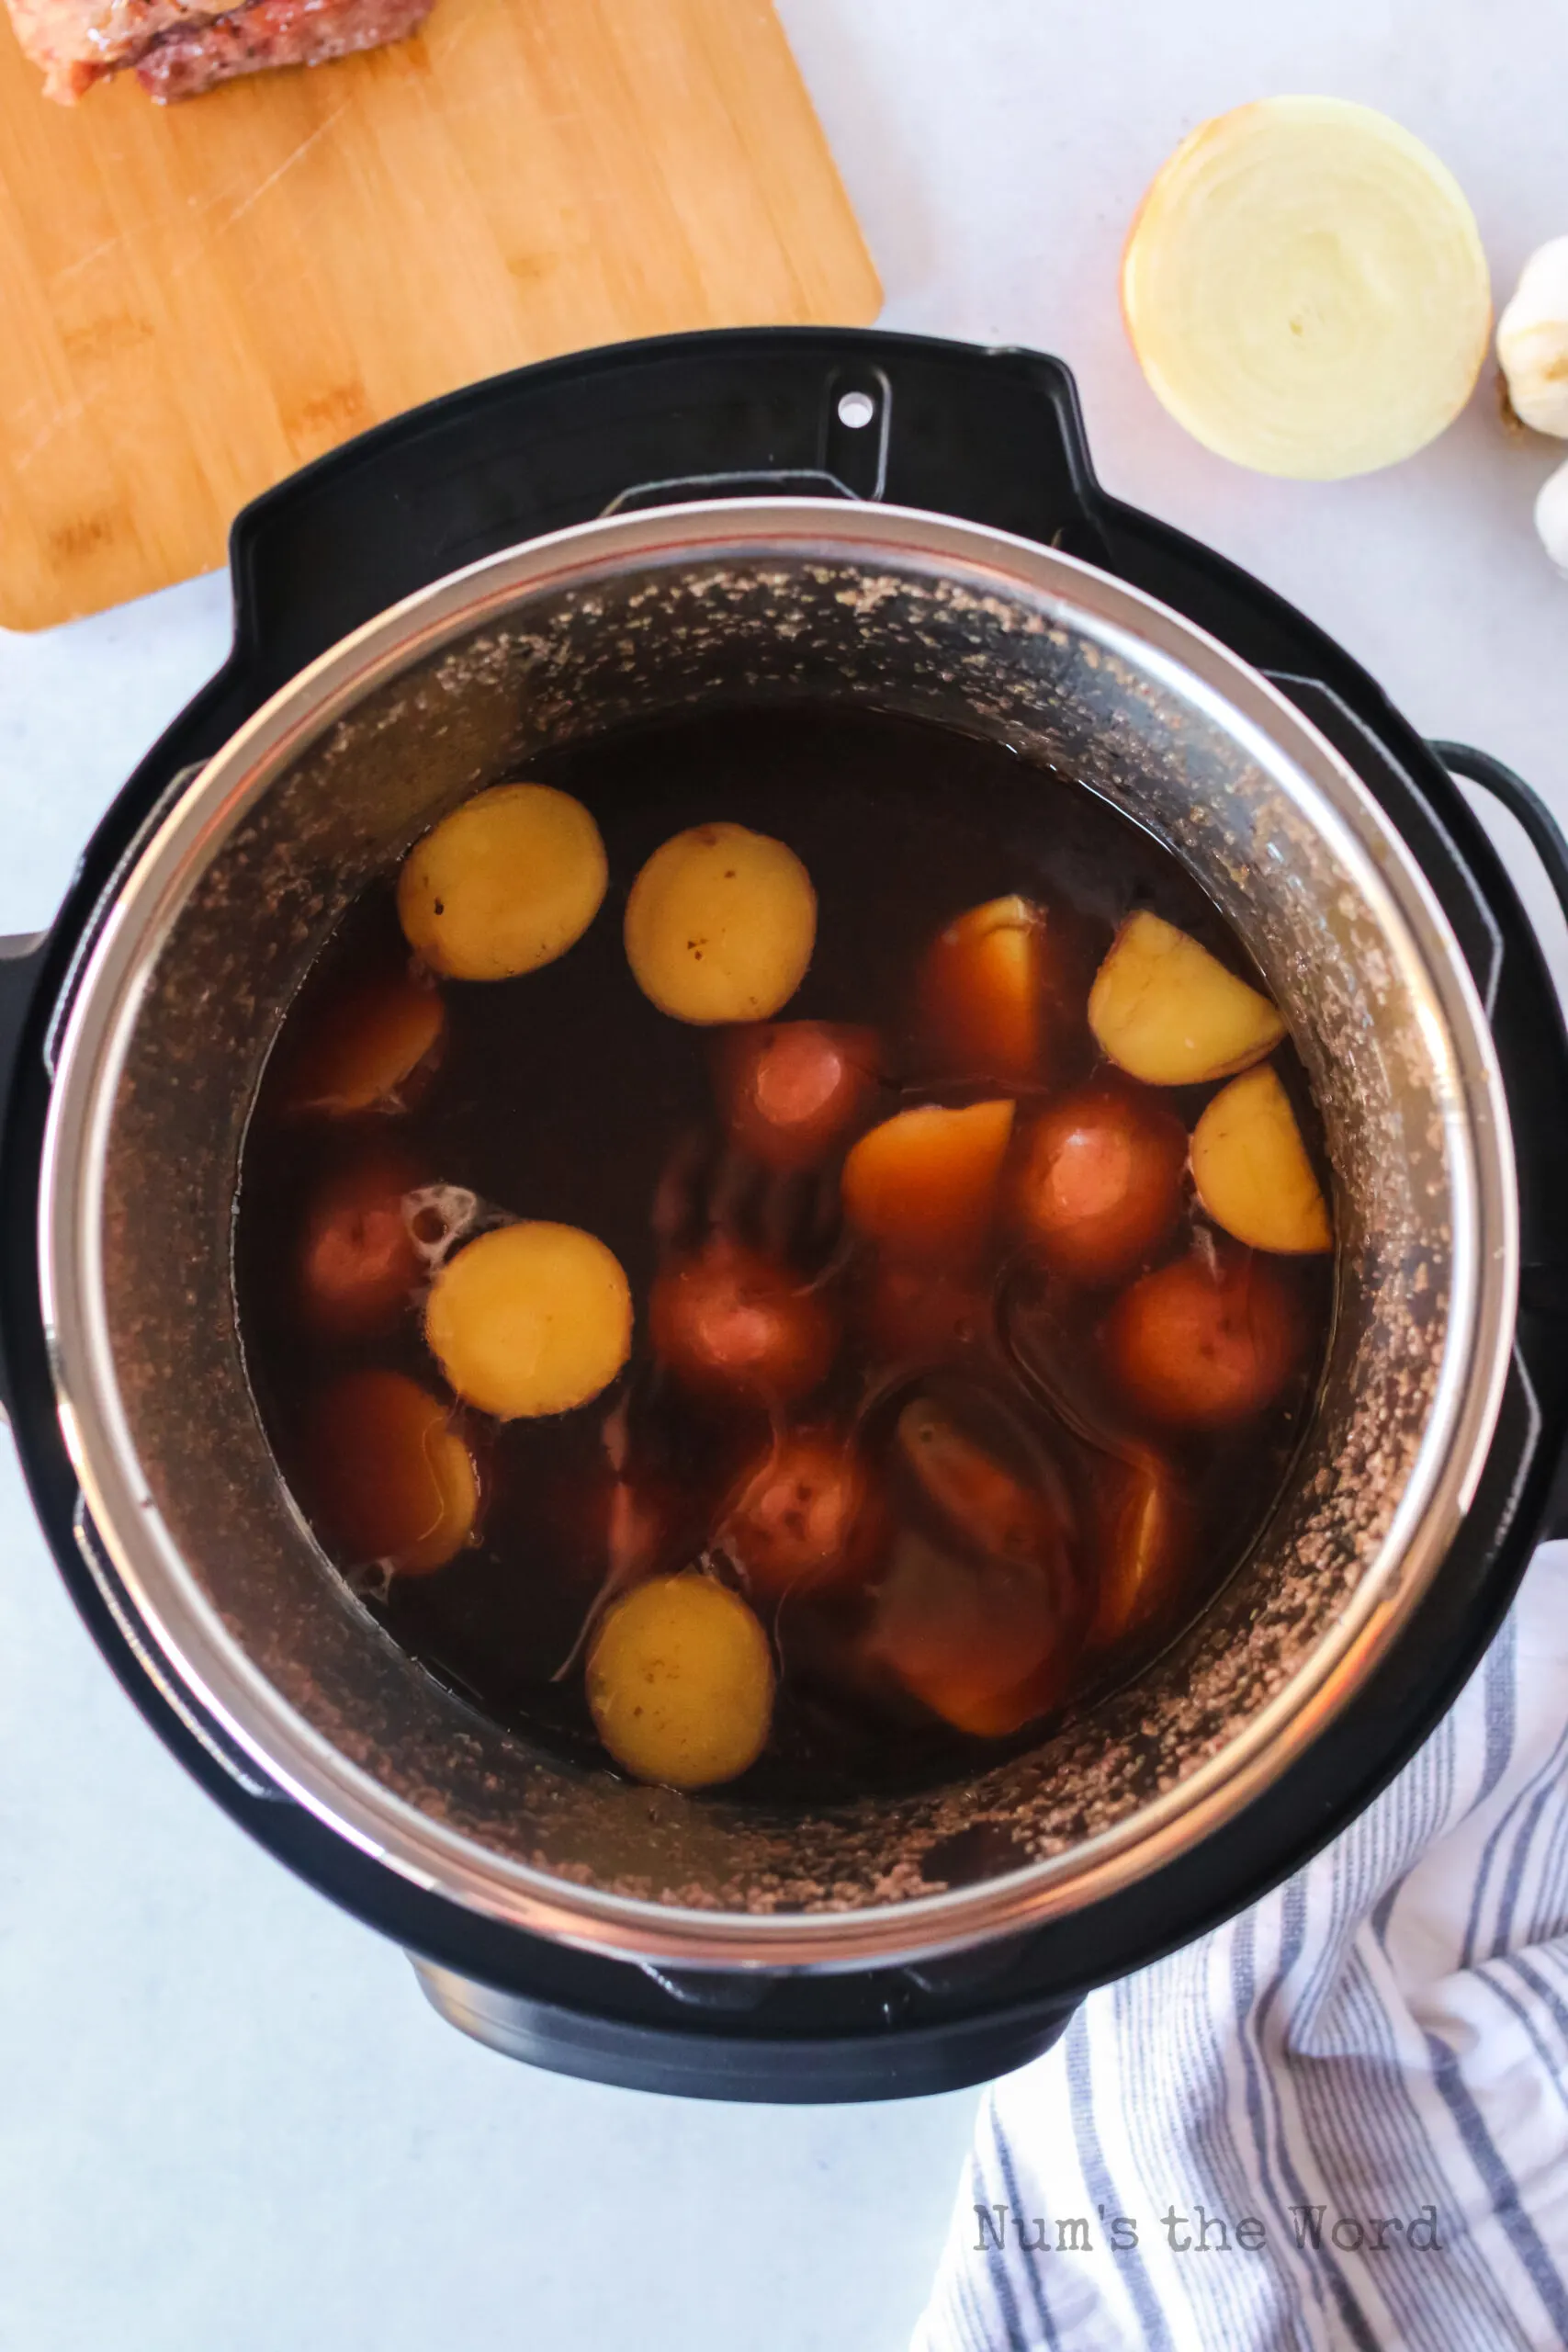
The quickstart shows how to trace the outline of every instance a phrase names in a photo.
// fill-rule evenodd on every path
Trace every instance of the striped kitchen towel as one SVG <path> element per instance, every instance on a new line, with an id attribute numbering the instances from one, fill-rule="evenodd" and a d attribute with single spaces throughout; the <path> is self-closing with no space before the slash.
<path id="1" fill-rule="evenodd" d="M 1568 2346 L 1568 1544 L 1539 1553 L 1504 1629 L 1460 1700 L 1408 1768 L 1341 1838 L 1282 1887 L 1220 1930 L 1087 2000 L 1055 2049 L 987 2094 L 947 2248 L 914 2352 L 1489 2352 Z"/>

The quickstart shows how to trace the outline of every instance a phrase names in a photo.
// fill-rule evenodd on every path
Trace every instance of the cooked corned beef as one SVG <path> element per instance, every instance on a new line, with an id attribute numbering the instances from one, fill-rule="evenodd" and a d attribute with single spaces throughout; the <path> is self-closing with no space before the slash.
<path id="1" fill-rule="evenodd" d="M 202 0 L 7 0 L 22 47 L 44 73 L 46 96 L 71 104 L 96 81 L 132 67 L 146 89 L 161 103 L 199 95 L 225 79 L 277 66 L 319 63 L 408 36 L 427 16 L 434 0 L 246 0 L 237 7 L 202 5 Z"/>

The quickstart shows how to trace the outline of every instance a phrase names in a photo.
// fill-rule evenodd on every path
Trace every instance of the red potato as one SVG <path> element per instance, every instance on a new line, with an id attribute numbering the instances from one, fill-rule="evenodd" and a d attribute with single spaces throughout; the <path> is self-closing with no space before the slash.
<path id="1" fill-rule="evenodd" d="M 971 1080 L 1014 1082 L 1039 1077 L 1045 1050 L 1046 917 L 1042 910 L 1025 898 L 1011 895 L 972 909 L 945 927 L 929 953 L 919 986 L 921 1023 L 943 1069 Z"/>
<path id="2" fill-rule="evenodd" d="M 446 1013 L 442 996 L 434 985 L 403 970 L 348 988 L 312 1010 L 305 1021 L 286 1080 L 286 1098 L 293 1111 L 340 1116 L 407 1108 L 434 1069 L 445 1037 Z"/>
<path id="3" fill-rule="evenodd" d="M 1019 1225 L 1050 1267 L 1069 1278 L 1093 1284 L 1115 1282 L 1132 1272 L 1168 1239 L 1179 1214 L 1189 1141 L 1182 1125 L 1168 1108 L 1147 1093 L 1100 1079 L 1064 1097 L 1039 1118 L 1029 1132 L 1014 1195 Z"/>
<path id="4" fill-rule="evenodd" d="M 446 1403 L 401 1374 L 378 1369 L 348 1373 L 321 1392 L 311 1410 L 305 1444 L 306 1483 L 319 1522 L 332 1545 L 355 1565 L 378 1563 L 399 1574 L 420 1574 L 443 1566 L 469 1541 L 481 1499 L 476 1465 Z"/>
<path id="5" fill-rule="evenodd" d="M 1101 1544 L 1097 1600 L 1089 1638 L 1093 1647 L 1107 1647 L 1151 1619 L 1169 1598 L 1187 1564 L 1190 1530 L 1180 1489 L 1168 1466 L 1151 1452 L 1141 1452 L 1130 1461 L 1105 1461 L 1099 1496 L 1097 1516 Z"/>
<path id="6" fill-rule="evenodd" d="M 653 1286 L 649 1312 L 653 1350 L 684 1385 L 713 1396 L 765 1405 L 786 1404 L 805 1396 L 819 1385 L 831 1364 L 837 1343 L 835 1319 L 823 1299 L 776 1261 L 722 1239 L 661 1271 Z"/>
<path id="7" fill-rule="evenodd" d="M 775 1600 L 792 1589 L 818 1589 L 847 1580 L 864 1569 L 874 1552 L 880 1521 L 867 1465 L 849 1441 L 829 1430 L 791 1430 L 774 1441 L 742 1476 L 721 1526 L 721 1537 L 740 1566 L 754 1594 Z"/>
<path id="8" fill-rule="evenodd" d="M 899 1113 L 860 1137 L 845 1162 L 842 1182 L 843 1205 L 851 1223 L 895 1257 L 961 1263 L 982 1249 L 991 1222 L 998 1184 L 1012 1131 L 1015 1105 L 1010 1101 L 986 1101 L 960 1110 L 928 1104 Z"/>
<path id="9" fill-rule="evenodd" d="M 754 1157 L 778 1169 L 806 1168 L 825 1157 L 855 1122 L 877 1081 L 879 1059 L 875 1036 L 870 1030 L 806 1022 L 795 1022 L 738 1031 L 727 1037 L 720 1054 L 720 1084 L 725 1116 L 732 1136 Z"/>
<path id="10" fill-rule="evenodd" d="M 1077 1628 L 1059 1576 L 1039 1564 L 964 1559 L 938 1547 L 917 1531 L 908 1529 L 898 1538 L 863 1641 L 864 1654 L 936 1714 L 960 1731 L 991 1738 L 1014 1733 L 1051 1706 L 1063 1692 L 1077 1645 Z"/>
<path id="11" fill-rule="evenodd" d="M 1118 1299 L 1103 1327 L 1102 1344 L 1107 1366 L 1131 1405 L 1152 1420 L 1173 1427 L 1216 1428 L 1250 1419 L 1271 1403 L 1301 1363 L 1305 1336 L 1296 1294 L 1274 1261 L 1224 1243 L 1201 1249 L 1138 1280 Z"/>
<path id="12" fill-rule="evenodd" d="M 413 1170 L 397 1160 L 378 1158 L 336 1172 L 325 1181 L 307 1212 L 296 1271 L 297 1297 L 301 1319 L 311 1331 L 323 1338 L 348 1340 L 381 1336 L 392 1330 L 408 1309 L 423 1277 L 420 1257 L 404 1209 L 405 1196 L 419 1182 Z"/>

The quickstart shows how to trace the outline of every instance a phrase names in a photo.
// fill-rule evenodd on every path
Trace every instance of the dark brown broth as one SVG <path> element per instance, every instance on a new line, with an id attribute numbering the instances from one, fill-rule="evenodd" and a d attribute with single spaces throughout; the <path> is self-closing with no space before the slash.
<path id="1" fill-rule="evenodd" d="M 557 1419 L 483 1425 L 479 1450 L 488 1501 L 478 1543 L 433 1575 L 352 1579 L 378 1620 L 438 1678 L 492 1716 L 560 1750 L 601 1758 L 577 1669 L 556 1680 L 603 1581 L 604 1421 L 629 1384 L 637 1445 L 688 1497 L 691 1556 L 700 1553 L 718 1499 L 757 1431 L 674 1394 L 649 1365 L 644 1310 L 659 1254 L 649 1213 L 662 1173 L 684 1149 L 701 1202 L 704 1137 L 714 1135 L 713 1035 L 661 1015 L 632 980 L 620 936 L 627 888 L 648 854 L 678 830 L 721 817 L 785 839 L 807 865 L 819 898 L 817 954 L 784 1018 L 874 1024 L 882 1034 L 893 1079 L 919 1080 L 909 1026 L 914 974 L 936 933 L 966 907 L 1017 892 L 1046 905 L 1073 1011 L 1054 1031 L 1049 1092 L 1056 1093 L 1097 1065 L 1082 1008 L 1114 926 L 1135 906 L 1153 909 L 1250 978 L 1246 956 L 1195 882 L 1154 839 L 1083 788 L 992 742 L 886 714 L 750 707 L 632 729 L 536 761 L 528 772 L 581 797 L 601 825 L 612 874 L 607 901 L 584 937 L 553 966 L 510 982 L 446 985 L 448 1040 L 434 1080 L 403 1116 L 310 1123 L 283 1114 L 274 1058 L 246 1141 L 236 1233 L 237 1306 L 256 1397 L 286 1476 L 299 1460 L 302 1403 L 326 1374 L 359 1362 L 390 1365 L 438 1385 L 413 1312 L 394 1338 L 356 1346 L 311 1340 L 293 1324 L 282 1279 L 307 1200 L 324 1173 L 374 1128 L 436 1180 L 468 1188 L 506 1213 L 577 1224 L 602 1238 L 622 1261 L 639 1312 L 629 1372 L 594 1403 Z M 730 1792 L 776 1803 L 808 1802 L 925 1780 L 997 1745 L 964 1738 L 915 1707 L 865 1707 L 810 1663 L 854 1621 L 854 1598 L 784 1605 L 776 1629 L 784 1668 L 773 1736 L 762 1758 Z M 1314 1331 L 1307 1364 L 1278 1404 L 1234 1431 L 1161 1441 L 1197 1517 L 1192 1571 L 1181 1597 L 1137 1642 L 1084 1669 L 1077 1697 L 1123 1675 L 1191 1615 L 1242 1557 L 1280 1488 L 1320 1365 L 1332 1288 L 1327 1261 L 1296 1269 Z M 402 951 L 389 878 L 354 909 L 301 989 L 285 1025 L 286 1040 L 348 976 Z M 1052 1419 L 998 1352 L 967 1381 L 974 1410 L 1040 1431 L 1080 1494 L 1091 1490 L 1097 1459 Z M 836 1246 L 831 1202 L 799 1187 L 789 1204 L 742 1202 L 734 1215 L 789 1226 L 796 1263 L 822 1264 Z M 1070 1295 L 1055 1338 L 1080 1387 L 1090 1387 L 1102 1295 Z M 874 1373 L 849 1340 L 810 1419 L 830 1406 L 851 1413 Z M 1024 1272 L 1012 1318 L 1027 1345 L 1038 1306 Z M 1213 1087 L 1167 1092 L 1189 1127 Z M 1287 1047 L 1279 1057 L 1293 1098 L 1313 1116 L 1299 1064 Z M 964 1092 L 911 1083 L 913 1092 L 962 1101 Z M 1164 1257 L 1188 1246 L 1188 1216 Z"/>

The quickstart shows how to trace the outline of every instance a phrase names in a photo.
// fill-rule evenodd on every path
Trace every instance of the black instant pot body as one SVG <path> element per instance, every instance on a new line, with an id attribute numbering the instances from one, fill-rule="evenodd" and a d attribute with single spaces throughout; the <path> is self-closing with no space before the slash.
<path id="1" fill-rule="evenodd" d="M 1255 581 L 1184 536 L 1105 496 L 1094 481 L 1070 376 L 1052 358 L 871 333 L 779 330 L 728 333 L 620 346 L 516 372 L 411 413 L 312 466 L 245 510 L 232 534 L 235 637 L 231 657 L 127 783 L 94 837 L 52 929 L 1 959 L 0 1306 L 6 1398 L 29 1489 L 64 1579 L 98 1647 L 152 1726 L 217 1804 L 300 1877 L 407 1949 L 441 2012 L 499 2048 L 560 2071 L 684 2095 L 783 2101 L 887 2098 L 951 2088 L 1010 2069 L 1048 2047 L 1086 1990 L 1151 1962 L 1255 1899 L 1336 1834 L 1407 1759 L 1477 1664 L 1537 1541 L 1552 1527 L 1568 1424 L 1568 1044 L 1539 944 L 1497 854 L 1452 778 L 1465 774 L 1513 808 L 1568 905 L 1568 851 L 1534 796 L 1483 754 L 1424 742 L 1338 647 Z M 39 1160 L 57 1043 L 85 953 L 138 847 L 178 786 L 302 666 L 375 614 L 452 571 L 548 531 L 639 505 L 779 492 L 889 502 L 989 525 L 1067 552 L 1134 584 L 1207 630 L 1284 692 L 1351 764 L 1416 858 L 1450 922 L 1490 1017 L 1516 1140 L 1521 1236 L 1520 1305 L 1511 1374 L 1485 1468 L 1460 1535 L 1387 1661 L 1301 1760 L 1220 1836 L 1109 1899 L 1011 1939 L 917 1965 L 827 1973 L 685 1973 L 578 1951 L 486 1918 L 414 1884 L 273 1790 L 170 1681 L 91 1533 L 61 1434 L 40 1311 L 37 1242 Z"/>

